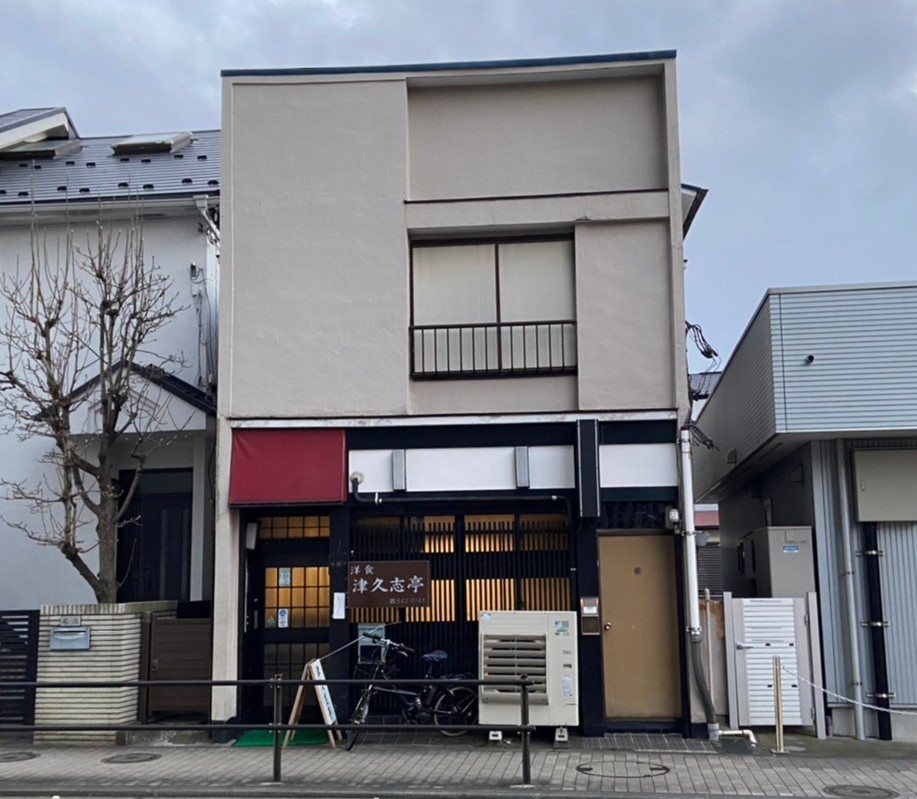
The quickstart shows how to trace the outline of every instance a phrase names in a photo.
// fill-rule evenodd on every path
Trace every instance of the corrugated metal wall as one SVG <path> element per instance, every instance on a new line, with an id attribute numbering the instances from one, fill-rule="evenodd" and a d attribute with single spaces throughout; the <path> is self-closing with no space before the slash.
<path id="1" fill-rule="evenodd" d="M 850 639 L 847 621 L 847 600 L 843 580 L 844 573 L 836 462 L 836 445 L 834 441 L 818 441 L 811 444 L 814 517 L 814 528 L 817 552 L 818 588 L 825 681 L 825 687 L 834 693 L 849 697 L 853 697 L 852 671 L 849 657 Z M 859 625 L 857 631 L 861 660 L 861 675 L 865 685 L 872 685 L 869 645 L 868 631 Z M 854 558 L 855 601 L 857 606 L 855 615 L 858 620 L 866 619 L 865 596 L 859 559 Z M 856 537 L 853 549 L 859 549 Z M 837 703 L 829 698 L 829 705 Z"/>
<path id="2" fill-rule="evenodd" d="M 879 430 L 917 427 L 917 298 L 917 286 L 890 287 L 774 294 L 769 298 L 773 315 L 777 431 L 782 432 L 844 430 Z M 807 356 L 815 357 L 807 364 Z"/>
<path id="3" fill-rule="evenodd" d="M 885 554 L 879 560 L 883 599 L 884 618 L 889 624 L 886 634 L 886 640 L 890 689 L 895 695 L 890 704 L 900 706 L 917 706 L 917 671 L 914 667 L 915 654 L 917 654 L 917 627 L 914 623 L 914 610 L 917 606 L 917 521 L 879 523 L 878 528 L 879 549 Z"/>
<path id="4" fill-rule="evenodd" d="M 846 596 L 843 584 L 843 561 L 837 484 L 836 445 L 833 440 L 812 442 L 812 473 L 816 544 L 818 553 L 819 603 L 820 607 L 826 689 L 844 696 L 852 695 Z M 917 644 L 917 629 L 912 622 L 913 610 L 917 605 L 917 522 L 879 524 L 879 544 L 885 555 L 880 562 L 885 618 L 890 622 L 887 639 L 890 685 L 896 695 L 892 706 L 917 704 L 917 673 L 913 668 Z M 870 691 L 873 684 L 871 652 L 868 629 L 857 626 L 864 691 Z M 855 556 L 853 561 L 857 622 L 867 619 L 862 558 Z M 897 439 L 861 439 L 850 443 L 855 448 L 917 448 L 917 439 Z M 860 534 L 854 523 L 854 550 L 861 550 Z"/>
<path id="5" fill-rule="evenodd" d="M 917 706 L 917 672 L 913 666 L 917 655 L 917 627 L 912 619 L 917 603 L 917 519 L 909 522 L 883 523 L 878 525 L 879 547 L 885 554 L 879 561 L 882 586 L 884 617 L 889 623 L 886 638 L 890 690 L 895 693 L 891 706 Z M 880 448 L 889 449 L 917 449 L 917 438 L 863 439 L 852 443 L 853 448 L 864 449 Z"/>

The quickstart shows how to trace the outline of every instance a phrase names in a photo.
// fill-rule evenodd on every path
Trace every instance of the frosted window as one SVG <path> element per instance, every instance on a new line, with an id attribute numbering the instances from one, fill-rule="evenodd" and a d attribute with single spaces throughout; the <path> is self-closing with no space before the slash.
<path id="1" fill-rule="evenodd" d="M 551 241 L 502 244 L 498 245 L 500 289 L 500 322 L 519 322 L 573 319 L 575 314 L 573 263 L 573 244 L 569 241 Z"/>
<path id="2" fill-rule="evenodd" d="M 494 265 L 495 254 L 493 245 L 462 245 L 451 247 L 416 247 L 413 252 L 414 324 L 419 325 L 445 325 L 496 322 L 496 277 Z"/>

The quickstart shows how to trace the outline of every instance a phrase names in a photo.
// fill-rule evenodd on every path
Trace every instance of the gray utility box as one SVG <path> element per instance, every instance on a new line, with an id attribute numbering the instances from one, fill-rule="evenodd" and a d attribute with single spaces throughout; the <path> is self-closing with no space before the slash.
<path id="1" fill-rule="evenodd" d="M 739 543 L 739 567 L 743 576 L 756 581 L 756 596 L 761 597 L 800 597 L 815 590 L 815 575 L 812 531 L 810 527 L 772 527 L 757 528 L 746 535 Z"/>

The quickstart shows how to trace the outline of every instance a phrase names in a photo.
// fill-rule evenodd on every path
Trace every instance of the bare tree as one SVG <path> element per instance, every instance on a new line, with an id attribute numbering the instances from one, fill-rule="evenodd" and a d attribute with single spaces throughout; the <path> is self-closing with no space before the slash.
<path id="1" fill-rule="evenodd" d="M 156 332 L 180 312 L 172 282 L 144 252 L 142 226 L 133 218 L 117 231 L 101 222 L 79 243 L 70 228 L 51 249 L 33 213 L 29 267 L 0 278 L 0 298 L 6 305 L 6 318 L 0 327 L 0 344 L 5 362 L 0 361 L 0 412 L 22 439 L 38 436 L 49 438 L 52 446 L 43 458 L 43 477 L 32 481 L 4 481 L 9 497 L 29 504 L 30 520 L 10 523 L 39 544 L 56 547 L 89 584 L 99 602 L 116 602 L 119 583 L 117 552 L 118 528 L 124 524 L 146 460 L 157 439 L 154 432 L 163 408 L 151 394 L 151 380 L 180 364 L 180 357 L 151 352 Z M 130 485 L 119 485 L 116 472 L 118 453 L 126 453 L 134 475 Z M 97 548 L 97 571 L 85 555 Z"/>

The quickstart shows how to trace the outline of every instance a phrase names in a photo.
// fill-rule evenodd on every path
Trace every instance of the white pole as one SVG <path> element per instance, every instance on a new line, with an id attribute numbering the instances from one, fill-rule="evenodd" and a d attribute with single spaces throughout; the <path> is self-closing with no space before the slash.
<path id="1" fill-rule="evenodd" d="M 684 536 L 684 552 L 686 600 L 688 611 L 689 656 L 697 688 L 704 705 L 709 741 L 719 741 L 719 726 L 716 720 L 715 710 L 708 686 L 709 678 L 704 675 L 701 650 L 702 636 L 700 617 L 697 565 L 695 514 L 691 450 L 692 434 L 690 428 L 686 427 L 680 430 L 682 508 L 683 512 L 682 529 Z"/>
<path id="2" fill-rule="evenodd" d="M 707 644 L 709 690 L 712 702 L 715 708 L 715 686 L 713 662 L 713 636 L 711 633 L 712 626 L 711 617 L 711 593 L 709 587 L 705 587 L 704 592 L 705 601 L 704 628 L 707 632 L 706 638 Z"/>
<path id="3" fill-rule="evenodd" d="M 680 439 L 683 505 L 682 531 L 684 535 L 685 573 L 688 613 L 688 631 L 693 640 L 700 640 L 701 633 L 698 588 L 695 518 L 693 479 L 691 457 L 691 432 L 689 428 L 683 428 L 680 432 Z"/>
<path id="4" fill-rule="evenodd" d="M 782 692 L 781 669 L 781 658 L 778 656 L 773 656 L 773 686 L 775 710 L 775 727 L 776 747 L 773 754 L 785 754 L 784 741 L 783 711 Z"/>
<path id="5" fill-rule="evenodd" d="M 853 545 L 850 514 L 846 452 L 844 442 L 838 438 L 836 446 L 838 498 L 843 566 L 843 582 L 846 600 L 846 622 L 848 631 L 852 688 L 854 702 L 853 707 L 856 740 L 865 740 L 865 735 L 862 703 L 862 679 L 860 667 L 859 630 L 857 620 L 853 560 Z"/>

